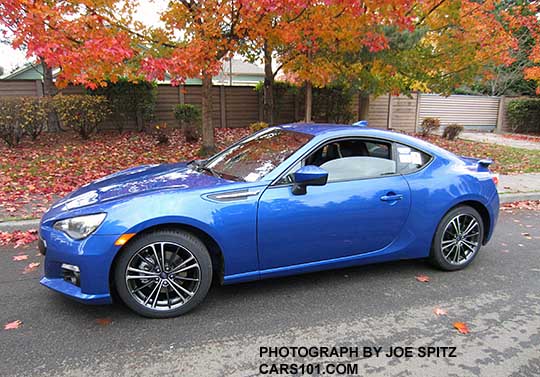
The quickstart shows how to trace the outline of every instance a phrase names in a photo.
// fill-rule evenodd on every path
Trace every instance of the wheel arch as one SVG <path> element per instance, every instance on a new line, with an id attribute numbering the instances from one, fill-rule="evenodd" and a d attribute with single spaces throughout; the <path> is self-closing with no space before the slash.
<path id="1" fill-rule="evenodd" d="M 461 206 L 468 206 L 474 209 L 480 214 L 484 231 L 482 242 L 484 246 L 487 242 L 489 234 L 489 230 L 491 227 L 491 217 L 488 210 L 487 206 L 477 200 L 473 200 L 469 199 L 467 200 L 461 201 L 455 204 L 445 212 L 439 221 L 440 222 L 444 217 L 448 213 L 454 209 Z"/>
<path id="2" fill-rule="evenodd" d="M 116 296 L 116 292 L 114 292 L 114 273 L 117 261 L 123 250 L 131 244 L 137 239 L 142 236 L 157 230 L 183 230 L 192 234 L 201 240 L 208 249 L 211 258 L 214 277 L 221 284 L 223 283 L 224 273 L 224 258 L 221 248 L 215 239 L 205 231 L 195 226 L 183 223 L 175 222 L 166 222 L 163 223 L 151 225 L 141 230 L 123 246 L 118 251 L 113 259 L 109 273 L 109 287 L 114 296 Z"/>

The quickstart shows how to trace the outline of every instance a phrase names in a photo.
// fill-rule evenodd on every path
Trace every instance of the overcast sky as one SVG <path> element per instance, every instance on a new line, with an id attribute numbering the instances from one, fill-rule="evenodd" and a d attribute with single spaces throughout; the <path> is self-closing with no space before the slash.
<path id="1" fill-rule="evenodd" d="M 166 8 L 168 0 L 139 0 L 140 5 L 137 13 L 136 18 L 148 25 L 155 25 L 159 23 L 159 12 Z M 8 73 L 16 67 L 23 65 L 27 60 L 24 52 L 19 50 L 14 50 L 8 45 L 0 44 L 0 66 L 4 68 L 5 74 Z"/>

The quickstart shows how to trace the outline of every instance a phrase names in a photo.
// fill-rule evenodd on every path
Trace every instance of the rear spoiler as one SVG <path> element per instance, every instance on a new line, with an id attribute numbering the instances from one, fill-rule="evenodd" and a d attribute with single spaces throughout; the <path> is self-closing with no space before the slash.
<path id="1" fill-rule="evenodd" d="M 492 163 L 493 165 L 493 160 L 489 159 L 480 159 L 468 157 L 460 156 L 460 159 L 464 162 L 465 162 L 469 169 L 476 168 L 477 171 L 481 172 L 485 172 L 489 171 L 489 167 Z"/>
<path id="2" fill-rule="evenodd" d="M 478 171 L 489 171 L 489 167 L 492 163 L 493 165 L 493 160 L 489 159 L 482 159 L 478 161 Z"/>

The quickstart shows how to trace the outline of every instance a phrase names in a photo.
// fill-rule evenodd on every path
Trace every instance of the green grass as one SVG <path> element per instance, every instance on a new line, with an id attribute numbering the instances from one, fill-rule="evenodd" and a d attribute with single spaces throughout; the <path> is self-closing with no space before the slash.
<path id="1" fill-rule="evenodd" d="M 501 174 L 539 173 L 540 173 L 540 150 L 530 150 L 499 145 L 462 140 L 449 141 L 438 136 L 430 136 L 423 139 L 459 155 L 478 158 L 490 158 L 495 162 L 491 167 L 492 170 Z"/>

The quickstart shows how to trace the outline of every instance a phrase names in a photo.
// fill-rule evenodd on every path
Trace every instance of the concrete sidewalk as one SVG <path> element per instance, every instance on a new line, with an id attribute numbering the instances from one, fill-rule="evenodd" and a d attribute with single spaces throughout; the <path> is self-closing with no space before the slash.
<path id="1" fill-rule="evenodd" d="M 501 134 L 492 133 L 486 132 L 470 132 L 462 132 L 459 136 L 460 139 L 479 142 L 484 143 L 495 144 L 510 147 L 532 150 L 540 150 L 540 143 L 531 141 L 523 140 L 518 140 L 505 137 Z"/>
<path id="2" fill-rule="evenodd" d="M 508 194 L 531 193 L 540 193 L 540 173 L 525 173 L 527 174 L 509 175 L 500 175 L 500 181 L 498 187 L 500 195 Z"/>

